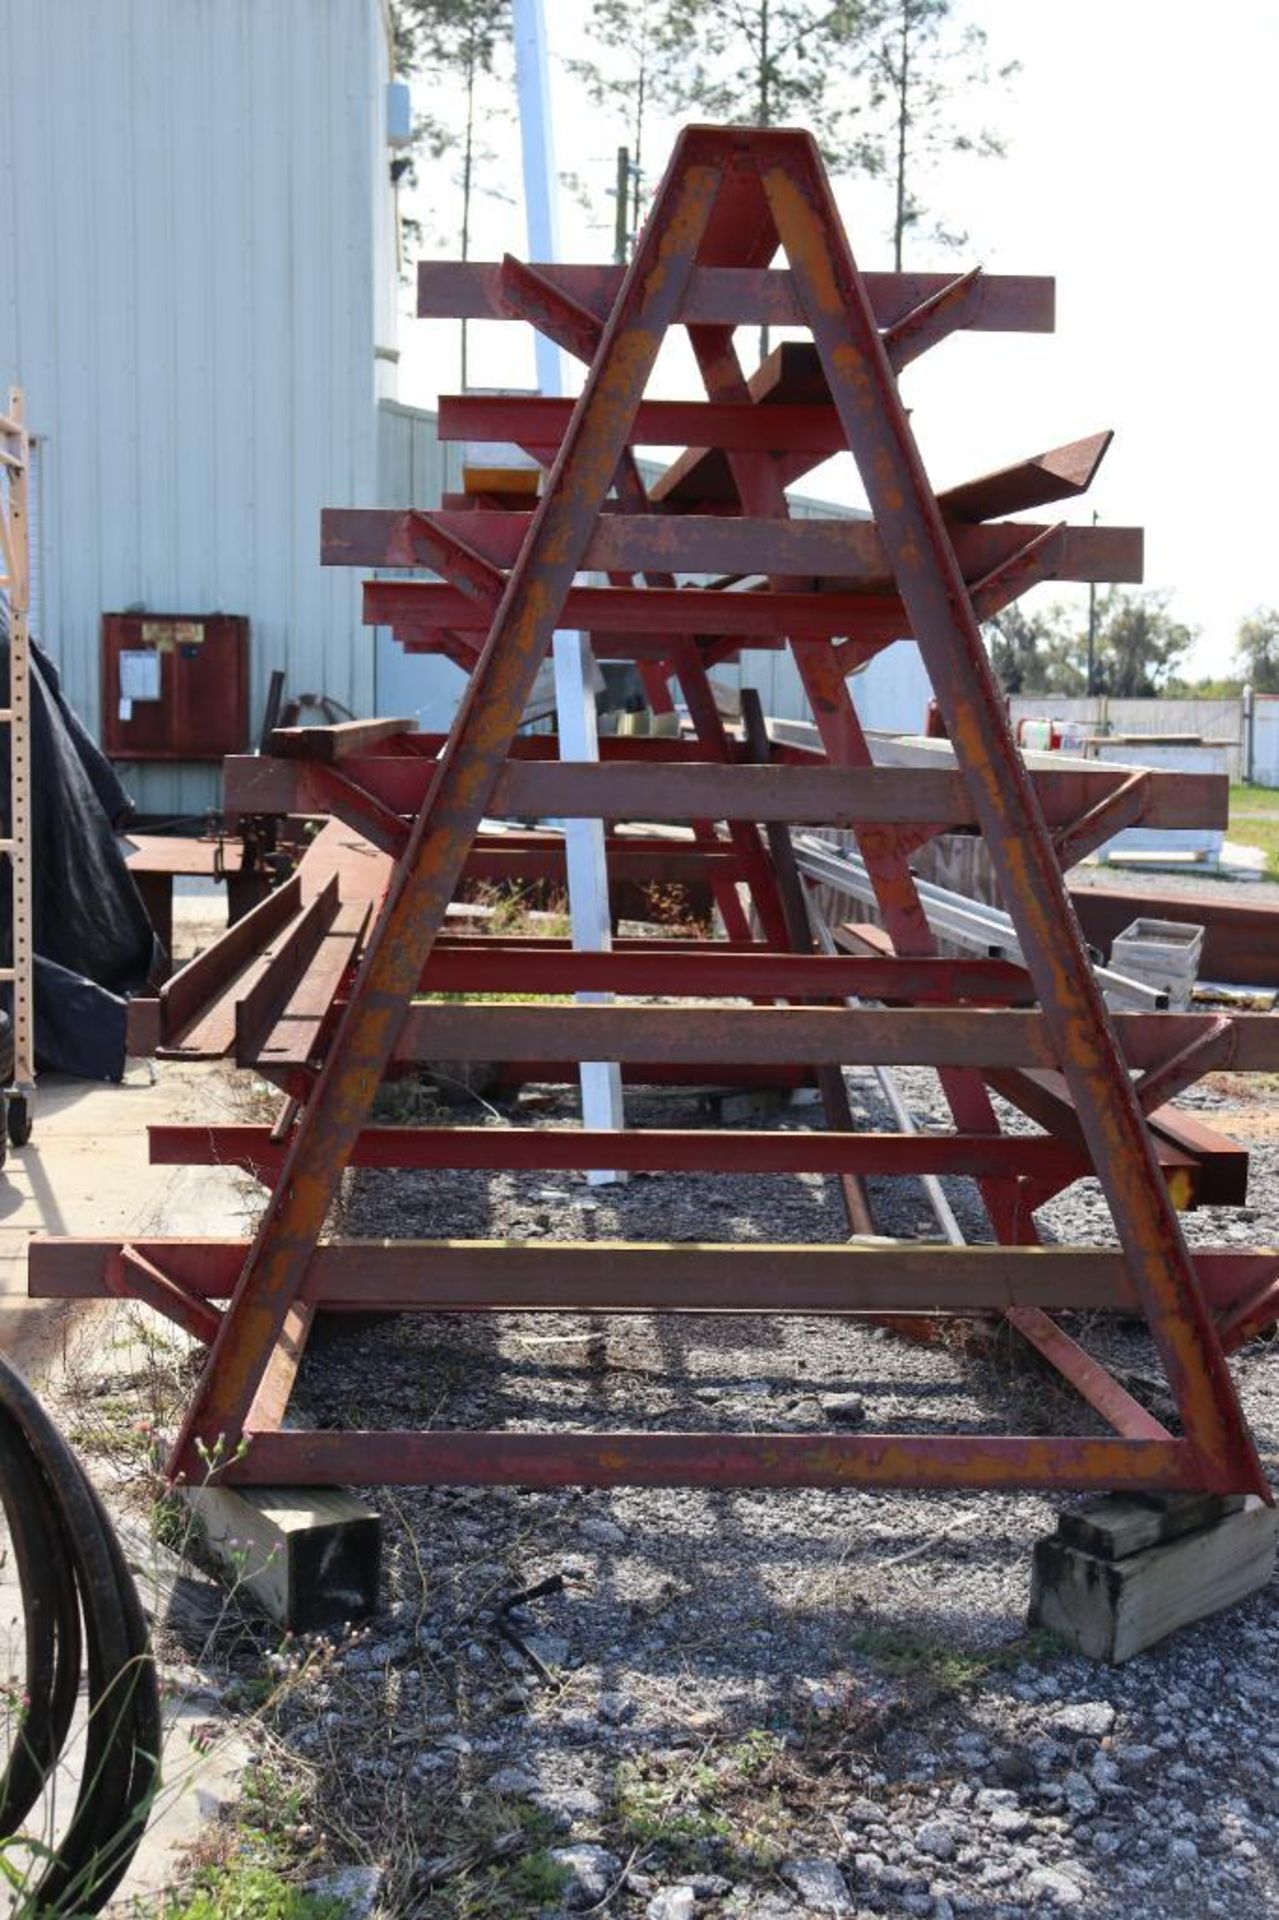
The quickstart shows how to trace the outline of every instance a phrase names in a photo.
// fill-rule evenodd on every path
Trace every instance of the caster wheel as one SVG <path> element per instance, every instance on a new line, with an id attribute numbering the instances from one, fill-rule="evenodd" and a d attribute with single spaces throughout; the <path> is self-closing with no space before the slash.
<path id="1" fill-rule="evenodd" d="M 24 1146 L 31 1138 L 33 1119 L 31 1103 L 25 1096 L 10 1096 L 7 1102 L 7 1139 L 16 1147 Z"/>

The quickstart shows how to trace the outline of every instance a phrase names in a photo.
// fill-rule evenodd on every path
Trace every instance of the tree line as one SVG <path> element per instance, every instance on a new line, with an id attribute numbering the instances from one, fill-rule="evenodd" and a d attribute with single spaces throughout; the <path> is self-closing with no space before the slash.
<path id="1" fill-rule="evenodd" d="M 814 132 L 835 175 L 867 179 L 881 190 L 886 236 L 899 272 L 916 241 L 933 248 L 966 243 L 945 206 L 946 162 L 956 156 L 999 157 L 1003 142 L 985 121 L 981 105 L 1016 72 L 1016 63 L 993 60 L 984 31 L 961 21 L 956 0 L 589 0 L 581 50 L 564 62 L 617 151 L 597 179 L 564 176 L 564 184 L 597 215 L 610 198 L 614 257 L 628 259 L 657 180 L 652 152 L 654 123 L 692 117 L 760 125 L 804 124 Z M 991 658 L 1005 692 L 1124 696 L 1235 694 L 1246 682 L 1261 692 L 1279 692 L 1279 609 L 1261 606 L 1240 623 L 1230 673 L 1190 682 L 1184 668 L 1198 634 L 1172 614 L 1167 594 L 1114 588 L 1091 597 L 1086 614 L 1058 604 L 1032 612 L 1014 604 L 985 628 Z M 419 78 L 418 152 L 431 169 L 437 230 L 429 236 L 468 258 L 477 195 L 508 200 L 507 168 L 493 142 L 515 116 L 511 0 L 393 0 L 399 68 Z"/>
<path id="2" fill-rule="evenodd" d="M 912 240 L 961 246 L 965 240 L 938 204 L 944 162 L 956 155 L 998 157 L 1003 143 L 979 112 L 982 94 L 1008 80 L 1017 64 L 992 62 L 982 28 L 958 22 L 956 0 L 590 0 L 583 51 L 564 63 L 596 109 L 618 157 L 602 156 L 599 178 L 566 177 L 566 183 L 597 215 L 612 197 L 615 258 L 628 258 L 655 182 L 650 140 L 654 120 L 697 118 L 763 125 L 803 124 L 815 133 L 834 174 L 863 176 L 882 185 L 886 232 L 899 271 Z M 428 162 L 450 161 L 457 216 L 447 235 L 466 257 L 476 194 L 505 197 L 502 165 L 486 134 L 513 111 L 510 0 L 395 0 L 397 56 L 402 70 L 420 75 L 425 106 L 419 121 L 420 151 Z"/>
<path id="3" fill-rule="evenodd" d="M 1189 679 L 1183 670 L 1198 633 L 1173 616 L 1167 593 L 1114 587 L 1098 597 L 1088 611 L 1055 604 L 1033 613 L 1017 602 L 987 623 L 985 634 L 993 666 L 1006 694 L 1104 695 L 1117 698 L 1153 697 L 1226 697 L 1238 695 L 1246 683 L 1258 692 L 1279 693 L 1279 608 L 1260 606 L 1238 624 L 1231 670 L 1224 676 Z"/>

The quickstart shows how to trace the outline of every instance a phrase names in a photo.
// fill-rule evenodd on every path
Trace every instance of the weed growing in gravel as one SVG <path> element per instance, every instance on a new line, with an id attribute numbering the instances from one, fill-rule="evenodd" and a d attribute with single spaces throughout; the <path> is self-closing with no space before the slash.
<path id="1" fill-rule="evenodd" d="M 558 1900 L 569 1877 L 568 1870 L 553 1860 L 545 1849 L 540 1849 L 517 1862 L 502 1891 L 509 1894 L 513 1913 L 553 1903 Z"/>
<path id="2" fill-rule="evenodd" d="M 857 1629 L 850 1635 L 849 1644 L 853 1651 L 869 1659 L 884 1672 L 900 1677 L 921 1677 L 949 1691 L 958 1691 L 977 1682 L 985 1676 L 990 1664 L 988 1656 L 957 1649 L 907 1630 L 886 1627 Z"/>
<path id="3" fill-rule="evenodd" d="M 661 927 L 666 934 L 705 939 L 713 937 L 711 916 L 697 912 L 688 889 L 682 883 L 649 883 L 644 890 L 644 918 Z"/>
<path id="4" fill-rule="evenodd" d="M 644 1852 L 659 1851 L 668 1867 L 691 1870 L 715 1860 L 748 1871 L 772 1868 L 785 1852 L 787 1816 L 773 1778 L 784 1763 L 785 1743 L 779 1734 L 758 1729 L 723 1747 L 708 1746 L 692 1757 L 653 1754 L 620 1763 L 615 1778 L 615 1806 L 621 1844 Z"/>
<path id="5" fill-rule="evenodd" d="M 416 1909 L 426 1920 L 520 1920 L 545 1908 L 555 1909 L 570 1876 L 567 1870 L 553 1859 L 543 1846 L 514 1860 L 466 1875 L 435 1889 L 427 1902 Z"/>
<path id="6" fill-rule="evenodd" d="M 849 1638 L 849 1647 L 894 1677 L 921 1679 L 946 1692 L 960 1692 L 979 1683 L 992 1673 L 1028 1661 L 1043 1660 L 1065 1650 L 1050 1632 L 1034 1630 L 1000 1648 L 979 1652 L 955 1647 L 910 1630 L 887 1627 L 868 1627 L 854 1630 Z"/>
<path id="7" fill-rule="evenodd" d="M 482 1797 L 470 1801 L 443 1829 L 430 1835 L 430 1845 L 442 1844 L 443 1852 L 433 1852 L 409 1882 L 421 1890 L 412 1910 L 426 1920 L 525 1920 L 526 1915 L 556 1905 L 571 1875 L 550 1856 L 554 1834 L 551 1821 L 535 1807 Z"/>
<path id="8" fill-rule="evenodd" d="M 269 1835 L 290 1833 L 301 1825 L 303 1820 L 303 1797 L 300 1785 L 290 1780 L 268 1760 L 261 1760 L 246 1772 L 244 1779 L 244 1803 L 247 1822 L 258 1832 Z"/>
<path id="9" fill-rule="evenodd" d="M 201 1868 L 190 1891 L 174 1900 L 166 1901 L 156 1920 L 342 1920 L 345 1905 L 339 1900 L 312 1893 L 283 1879 L 275 1869 L 249 1863 Z"/>
<path id="10" fill-rule="evenodd" d="M 539 888 L 492 884 L 478 888 L 475 893 L 475 903 L 489 910 L 485 931 L 491 935 L 508 937 L 535 932 L 545 937 L 567 938 L 571 931 L 571 920 L 566 893 Z M 540 897 L 546 902 L 540 909 L 532 903 Z"/>

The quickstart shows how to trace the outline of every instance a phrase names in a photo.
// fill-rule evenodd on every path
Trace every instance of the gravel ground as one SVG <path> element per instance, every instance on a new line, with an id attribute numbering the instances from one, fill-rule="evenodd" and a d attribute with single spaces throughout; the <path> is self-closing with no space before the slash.
<path id="1" fill-rule="evenodd" d="M 1188 898 L 1203 897 L 1241 905 L 1267 907 L 1279 905 L 1279 882 L 1266 880 L 1242 882 L 1226 876 L 1113 867 L 1097 864 L 1083 864 L 1072 869 L 1069 878 L 1071 887 L 1083 886 L 1109 892 L 1142 894 L 1152 892 L 1185 894 Z M 1235 837 L 1246 844 L 1247 836 L 1242 829 Z"/>
<path id="2" fill-rule="evenodd" d="M 314 1856 L 371 1863 L 379 1911 L 455 1919 L 595 1909 L 648 1920 L 841 1913 L 1006 1919 L 1031 1911 L 1248 1920 L 1278 1911 L 1279 1734 L 1271 1699 L 1279 1635 L 1279 1585 L 1116 1671 L 1067 1655 L 1024 1629 L 1033 1541 L 1053 1528 L 1058 1502 L 1032 1495 L 498 1489 L 375 1494 L 387 1520 L 384 1612 L 334 1646 L 275 1655 L 280 1687 L 258 1737 Z M 546 1316 L 394 1318 L 318 1342 L 303 1371 L 300 1395 L 325 1423 L 828 1430 L 854 1420 L 876 1430 L 1090 1430 L 1090 1416 L 1008 1346 L 918 1345 L 869 1326 L 823 1320 Z M 596 1190 L 564 1177 L 366 1172 L 348 1177 L 341 1224 L 345 1234 L 788 1240 L 844 1237 L 832 1184 L 822 1179 L 640 1178 Z M 1194 1241 L 1279 1241 L 1279 1166 L 1274 1145 L 1256 1147 L 1250 1209 L 1187 1218 Z M 1279 1474 L 1279 1369 L 1264 1344 L 1233 1363 L 1268 1471 Z M 1093 1183 L 1081 1183 L 1042 1215 L 1058 1239 L 1107 1241 L 1110 1223 Z M 1081 1331 L 1098 1352 L 1140 1376 L 1158 1373 L 1144 1334 L 1100 1323 Z M 1224 1078 L 1186 1099 L 1243 1130 L 1265 1104 Z M 876 1189 L 889 1231 L 930 1236 L 925 1204 L 903 1185 Z M 915 1112 L 940 1116 L 931 1074 L 905 1075 Z M 966 1232 L 981 1234 L 975 1197 L 963 1181 L 947 1183 Z M 849 1077 L 856 1104 L 882 1122 L 866 1081 Z M 666 1100 L 633 1118 L 687 1123 Z M 567 1110 L 533 1103 L 537 1125 L 563 1123 Z M 510 1595 L 546 1581 L 547 1592 L 507 1607 Z"/>

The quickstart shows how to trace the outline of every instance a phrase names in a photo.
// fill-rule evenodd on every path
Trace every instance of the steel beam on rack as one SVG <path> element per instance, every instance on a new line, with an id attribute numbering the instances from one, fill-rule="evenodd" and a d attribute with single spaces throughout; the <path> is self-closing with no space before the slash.
<path id="1" fill-rule="evenodd" d="M 781 575 L 892 593 L 894 573 L 875 524 L 867 521 L 776 520 L 718 514 L 639 514 L 617 510 L 601 515 L 585 551 L 583 566 L 605 572 Z M 427 515 L 368 509 L 327 516 L 341 531 L 325 539 L 325 552 L 333 551 L 336 563 L 385 567 L 403 543 L 398 531 L 406 517 L 439 528 L 442 538 L 464 538 L 498 568 L 514 564 L 533 520 L 528 511 L 493 513 L 435 511 Z M 1088 526 L 1063 528 L 1053 577 L 1081 581 L 1136 581 L 1141 579 L 1143 537 L 1140 528 Z M 1014 521 L 990 525 L 956 523 L 954 530 L 956 556 L 967 578 L 975 582 L 1007 564 L 1054 528 Z M 782 435 L 787 409 L 750 406 L 732 409 L 769 422 L 782 421 L 771 432 Z M 680 590 L 685 608 L 695 605 L 703 589 L 690 585 Z M 571 402 L 536 402 L 557 409 L 565 427 L 571 415 Z M 485 596 L 462 595 L 459 588 L 456 603 L 484 604 Z M 902 603 L 893 595 L 895 618 L 903 619 Z M 501 589 L 495 580 L 486 598 Z"/>
<path id="2" fill-rule="evenodd" d="M 1111 1491 L 1237 1491 L 1230 1473 L 1206 1466 L 1189 1441 L 879 1434 L 813 1436 L 790 1433 L 730 1436 L 717 1431 L 679 1434 L 373 1431 L 369 1432 L 248 1430 L 244 1455 L 233 1457 L 221 1474 L 227 1483 L 284 1484 L 370 1480 L 386 1484 L 437 1485 L 768 1487 L 1060 1488 L 1064 1486 Z"/>
<path id="3" fill-rule="evenodd" d="M 1069 1144 L 1051 1137 L 807 1131 L 767 1132 L 645 1129 L 629 1131 L 623 1141 L 614 1131 L 571 1128 L 417 1128 L 367 1127 L 355 1141 L 350 1166 L 568 1171 L 614 1166 L 635 1174 L 698 1171 L 759 1174 L 844 1173 L 898 1177 L 950 1174 L 975 1178 L 1018 1176 L 1067 1179 L 1079 1173 L 1079 1155 Z M 151 1126 L 150 1155 L 153 1164 L 238 1166 L 262 1178 L 275 1178 L 287 1151 L 288 1140 L 274 1140 L 270 1128 L 231 1124 Z"/>
<path id="4" fill-rule="evenodd" d="M 311 1306 L 354 1311 L 557 1311 L 875 1314 L 889 1309 L 963 1313 L 1015 1305 L 1133 1312 L 1137 1296 L 1122 1253 L 1117 1249 L 859 1244 L 620 1242 L 349 1240 L 317 1243 L 302 1293 Z M 107 1291 L 106 1266 L 125 1243 L 187 1293 L 212 1301 L 232 1297 L 250 1242 L 154 1236 L 132 1240 L 36 1236 L 31 1243 L 31 1292 L 37 1298 L 97 1298 Z M 1212 1305 L 1226 1311 L 1247 1301 L 1279 1274 L 1279 1249 L 1200 1248 L 1194 1255 L 1196 1273 Z"/>
<path id="5" fill-rule="evenodd" d="M 984 303 L 985 291 L 982 269 L 975 268 L 956 277 L 944 286 L 926 296 L 914 307 L 883 330 L 884 348 L 894 369 L 898 374 L 909 364 L 953 333 L 970 325 Z"/>
<path id="6" fill-rule="evenodd" d="M 553 994 L 582 990 L 644 995 L 651 990 L 658 967 L 664 997 L 818 1000 L 852 995 L 860 999 L 907 1001 L 918 1005 L 967 1003 L 1026 1004 L 1031 991 L 1025 970 L 1000 960 L 842 956 L 734 951 L 725 943 L 639 941 L 606 954 L 578 954 L 559 941 L 535 940 L 502 945 L 488 937 L 438 943 L 420 978 L 421 993 Z"/>
<path id="7" fill-rule="evenodd" d="M 806 325 L 791 275 L 788 270 L 699 266 L 693 270 L 676 319 L 678 324 L 734 327 L 749 324 L 777 326 Z M 418 267 L 418 312 L 420 317 L 509 319 L 513 316 L 503 293 L 501 263 L 422 261 Z M 1050 277 L 982 275 L 980 300 L 966 324 L 974 330 L 1052 333 L 1055 322 L 1055 282 Z M 864 281 L 878 324 L 887 328 L 901 322 L 925 301 L 947 291 L 953 285 L 954 275 L 867 273 Z M 574 302 L 606 321 L 623 286 L 622 268 L 534 262 L 533 270 L 552 286 L 563 290 Z"/>
<path id="8" fill-rule="evenodd" d="M 578 815 L 682 824 L 694 818 L 765 820 L 769 818 L 830 826 L 846 822 L 929 824 L 942 830 L 974 825 L 977 809 L 961 773 L 947 768 L 837 767 L 812 762 L 753 767 L 679 759 L 654 781 L 643 761 L 603 760 L 597 767 L 518 759 L 500 769 L 489 805 L 489 816 L 529 819 Z M 261 756 L 231 756 L 224 764 L 226 812 L 233 816 L 256 813 L 325 813 L 343 792 L 367 796 L 392 816 L 416 812 L 429 791 L 437 764 L 416 754 L 345 760 L 340 771 Z M 1031 783 L 1049 825 L 1067 824 L 1125 780 L 1125 769 L 1093 768 L 1036 770 Z M 1153 773 L 1145 817 L 1150 824 L 1185 826 L 1217 809 L 1225 782 L 1217 775 Z"/>
<path id="9" fill-rule="evenodd" d="M 775 594 L 763 589 L 724 593 L 705 588 L 573 587 L 565 601 L 564 617 L 591 634 L 595 648 L 606 657 L 663 659 L 666 638 L 677 635 L 736 637 L 775 645 L 781 633 L 805 640 L 851 635 L 864 640 L 899 638 L 906 621 L 891 598 L 840 592 Z M 433 647 L 438 633 L 484 633 L 497 610 L 498 596 L 469 601 L 450 586 L 402 580 L 365 581 L 363 592 L 364 623 L 393 627 L 398 640 L 411 647 L 415 635 L 421 634 Z"/>
<path id="10" fill-rule="evenodd" d="M 937 503 L 947 520 L 973 523 L 1023 512 L 1087 493 L 1113 440 L 1113 432 L 1106 430 L 1034 456 L 939 493 Z"/>
<path id="11" fill-rule="evenodd" d="M 628 1004 L 606 1007 L 489 1002 L 439 1005 L 417 1002 L 405 1012 L 392 1050 L 403 1064 L 481 1059 L 562 1061 L 598 1057 L 686 1065 L 732 1060 L 760 1065 L 810 1063 L 1053 1068 L 1058 1063 L 1050 1024 L 1040 1011 L 964 1007 L 842 1008 L 802 1006 L 778 1008 L 702 1003 L 693 1022 L 686 1008 Z M 1121 1060 L 1134 1070 L 1158 1066 L 1201 1030 L 1207 1016 L 1139 1012 L 1112 1016 Z M 1233 1017 L 1236 1071 L 1279 1071 L 1279 1023 L 1264 1015 Z"/>
<path id="12" fill-rule="evenodd" d="M 940 509 L 930 488 L 860 274 L 852 257 L 815 146 L 761 133 L 758 148 L 765 193 L 874 514 L 884 537 L 958 762 L 971 781 L 983 829 L 1105 1193 L 1188 1434 L 1205 1474 L 1271 1496 L 1121 1057 L 1028 777 L 1010 732 L 997 687 Z"/>

